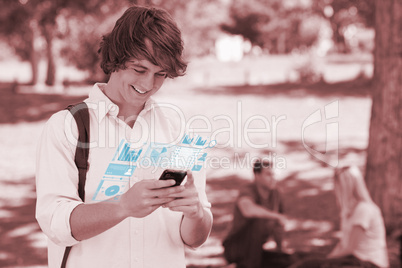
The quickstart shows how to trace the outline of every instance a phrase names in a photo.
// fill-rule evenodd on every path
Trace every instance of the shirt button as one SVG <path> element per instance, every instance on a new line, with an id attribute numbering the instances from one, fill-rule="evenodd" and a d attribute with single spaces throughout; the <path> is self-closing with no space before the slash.
<path id="1" fill-rule="evenodd" d="M 139 231 L 137 230 L 136 229 L 134 233 L 136 234 L 139 234 Z"/>
<path id="2" fill-rule="evenodd" d="M 140 260 L 138 258 L 134 258 L 134 261 L 137 262 Z"/>

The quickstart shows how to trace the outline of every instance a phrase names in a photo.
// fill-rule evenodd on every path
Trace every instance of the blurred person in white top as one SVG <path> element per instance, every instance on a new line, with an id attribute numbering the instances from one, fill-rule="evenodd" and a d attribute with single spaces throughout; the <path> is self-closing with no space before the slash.
<path id="1" fill-rule="evenodd" d="M 175 182 L 171 180 L 157 180 L 162 170 L 157 174 L 138 166 L 129 180 L 129 189 L 116 201 L 107 200 L 95 202 L 92 198 L 118 145 L 95 146 L 90 148 L 89 163 L 85 188 L 85 203 L 78 197 L 78 172 L 74 162 L 74 155 L 77 142 L 71 142 L 71 135 L 77 137 L 77 126 L 72 124 L 68 127 L 67 120 L 74 122 L 70 113 L 65 109 L 53 115 L 46 124 L 38 147 L 37 168 L 37 198 L 36 217 L 42 229 L 49 239 L 48 252 L 49 267 L 60 267 L 66 246 L 73 246 L 65 267 L 169 267 L 174 268 L 185 267 L 184 245 L 194 249 L 203 244 L 209 235 L 212 224 L 212 216 L 205 192 L 205 172 L 189 172 L 186 184 L 170 188 Z M 89 107 L 90 125 L 90 144 L 98 144 L 103 140 L 119 140 L 125 138 L 139 141 L 141 133 L 156 132 L 157 142 L 170 142 L 174 131 L 173 123 L 158 109 L 154 109 L 151 96 L 160 89 L 166 78 L 172 78 L 184 75 L 187 64 L 182 60 L 183 44 L 180 32 L 170 15 L 162 9 L 136 6 L 132 6 L 118 19 L 114 28 L 110 34 L 104 36 L 99 51 L 102 58 L 101 67 L 110 77 L 106 84 L 96 84 L 85 101 Z M 156 128 L 149 131 L 144 131 L 145 125 Z M 149 125 L 151 116 L 155 121 Z"/>
<path id="2" fill-rule="evenodd" d="M 326 258 L 320 259 L 311 259 L 302 261 L 291 266 L 292 268 L 299 267 L 297 268 L 306 267 L 310 268 L 319 267 L 326 267 L 330 268 L 334 267 L 375 267 L 388 268 L 389 264 L 386 241 L 386 234 L 382 214 L 379 208 L 372 200 L 369 193 L 360 170 L 355 166 L 348 166 L 335 169 L 334 178 L 334 187 L 337 202 L 340 208 L 341 232 L 340 240 Z"/>

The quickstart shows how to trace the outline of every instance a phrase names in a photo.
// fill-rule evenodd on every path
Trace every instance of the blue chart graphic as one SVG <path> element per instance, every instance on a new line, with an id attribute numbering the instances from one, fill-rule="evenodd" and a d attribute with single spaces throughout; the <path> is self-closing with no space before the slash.
<path id="1" fill-rule="evenodd" d="M 207 140 L 208 139 L 204 139 L 204 140 L 199 136 L 196 141 L 195 144 L 197 146 L 204 146 L 206 144 Z"/>
<path id="2" fill-rule="evenodd" d="M 184 169 L 190 168 L 194 163 L 196 157 L 200 150 L 200 149 L 196 148 L 179 146 L 176 146 L 176 147 L 171 157 L 171 166 L 175 168 Z"/>
<path id="3" fill-rule="evenodd" d="M 160 162 L 160 159 L 163 158 L 167 157 L 168 151 L 166 147 L 164 147 L 160 148 L 152 149 L 150 156 L 150 159 L 153 164 L 153 165 L 157 165 L 158 162 Z"/>
<path id="4" fill-rule="evenodd" d="M 129 179 L 135 170 L 136 166 L 120 164 L 110 163 L 94 195 L 93 200 L 96 201 L 110 200 L 112 197 L 112 200 L 118 200 L 118 197 L 126 191 L 128 190 L 129 186 Z"/>
<path id="5" fill-rule="evenodd" d="M 192 171 L 200 171 L 202 169 L 202 165 L 194 165 L 192 169 Z"/>
<path id="6" fill-rule="evenodd" d="M 175 146 L 170 145 L 161 143 L 151 143 L 148 148 L 143 155 L 141 161 L 141 165 L 144 166 L 164 166 L 171 161 L 170 160 L 170 159 Z"/>
<path id="7" fill-rule="evenodd" d="M 205 153 L 197 160 L 200 161 L 205 161 L 206 159 L 207 153 Z"/>
<path id="8" fill-rule="evenodd" d="M 136 167 L 136 166 L 120 164 L 116 164 L 110 163 L 105 173 L 105 175 L 124 176 L 131 176 L 133 173 Z"/>
<path id="9" fill-rule="evenodd" d="M 126 192 L 128 190 L 129 186 L 129 182 L 128 178 L 121 177 L 119 178 L 108 177 L 104 177 L 101 181 L 97 189 L 93 199 L 95 201 L 112 200 L 118 200 L 119 196 Z"/>
<path id="10" fill-rule="evenodd" d="M 166 168 L 189 169 L 193 168 L 194 164 L 206 161 L 207 154 L 205 153 L 202 154 L 202 148 L 191 145 L 190 146 L 182 142 L 180 146 L 160 143 L 151 143 L 150 145 L 143 155 L 141 159 L 141 164 L 144 166 L 158 166 Z M 192 170 L 199 171 L 203 165 L 198 164 L 199 165 Z M 185 136 L 183 140 L 185 142 L 189 142 L 192 140 Z M 202 144 L 207 140 L 198 139 Z"/>
<path id="11" fill-rule="evenodd" d="M 142 148 L 136 150 L 131 148 L 130 143 L 123 139 L 120 143 L 111 162 L 108 166 L 103 177 L 98 186 L 93 198 L 94 201 L 112 200 L 118 200 L 119 196 L 128 190 L 129 186 L 129 179 L 133 174 L 136 168 L 135 164 L 141 155 L 143 150 Z"/>
<path id="12" fill-rule="evenodd" d="M 112 196 L 118 193 L 120 189 L 121 188 L 117 185 L 113 185 L 111 186 L 105 190 L 105 195 L 108 196 Z"/>
<path id="13" fill-rule="evenodd" d="M 113 157 L 111 162 L 108 166 L 102 179 L 100 182 L 92 200 L 97 201 L 107 200 L 112 201 L 116 200 L 129 189 L 129 182 L 138 165 L 144 168 L 155 166 L 166 168 L 189 169 L 193 171 L 200 171 L 206 160 L 207 153 L 202 152 L 204 146 L 207 142 L 207 139 L 202 139 L 200 135 L 192 138 L 186 134 L 183 138 L 180 145 L 174 145 L 162 143 L 156 143 L 144 144 L 143 148 L 132 148 L 130 143 L 124 139 L 122 139 Z"/>
<path id="14" fill-rule="evenodd" d="M 194 138 L 190 138 L 187 134 L 185 134 L 182 141 L 182 144 L 187 144 L 189 145 L 193 142 Z"/>
<path id="15" fill-rule="evenodd" d="M 120 161 L 132 162 L 136 162 L 141 154 L 142 153 L 142 149 L 138 150 L 140 151 L 134 150 L 130 150 L 130 144 L 128 143 L 126 143 L 123 148 L 117 160 Z"/>

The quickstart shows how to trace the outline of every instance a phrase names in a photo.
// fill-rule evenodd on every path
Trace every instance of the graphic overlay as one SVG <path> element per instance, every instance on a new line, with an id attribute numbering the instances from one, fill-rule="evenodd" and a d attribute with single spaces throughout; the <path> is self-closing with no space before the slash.
<path id="1" fill-rule="evenodd" d="M 95 201 L 102 201 L 106 200 L 117 201 L 122 194 L 126 192 L 129 188 L 129 182 L 130 178 L 133 174 L 136 168 L 136 163 L 141 155 L 142 153 L 142 149 L 131 149 L 130 143 L 123 139 L 120 143 L 113 158 L 111 162 L 108 166 L 102 179 L 100 182 L 92 200 Z"/>
<path id="2" fill-rule="evenodd" d="M 119 181 L 118 179 L 111 177 L 109 178 L 104 176 L 99 185 L 93 200 L 96 201 L 100 201 L 107 200 L 111 198 L 113 198 L 113 200 L 118 200 L 118 197 L 127 191 L 129 187 L 129 178 L 120 177 Z"/>
<path id="3" fill-rule="evenodd" d="M 141 166 L 148 166 L 168 168 L 179 169 L 183 169 L 183 170 L 191 168 L 193 166 L 197 156 L 201 149 L 187 146 L 173 145 L 164 144 L 160 143 L 152 143 L 148 148 L 143 157 L 141 161 Z"/>
<path id="4" fill-rule="evenodd" d="M 157 168 L 183 170 L 191 170 L 198 173 L 204 165 L 207 155 L 203 150 L 209 148 L 216 146 L 216 140 L 209 141 L 197 135 L 193 137 L 185 134 L 179 144 L 175 145 L 164 143 L 156 143 L 145 144 L 140 148 L 132 148 L 131 143 L 123 139 L 120 143 L 100 182 L 92 200 L 95 201 L 105 201 L 103 200 L 116 201 L 129 189 L 130 179 L 135 173 L 136 169 L 140 167 L 144 169 L 149 168 L 153 169 Z"/>
<path id="5" fill-rule="evenodd" d="M 204 139 L 200 136 L 191 137 L 185 133 L 179 145 L 174 145 L 162 143 L 151 143 L 140 162 L 141 162 L 141 166 L 150 166 L 185 170 L 189 169 L 193 171 L 200 171 L 206 159 L 207 154 L 202 151 L 207 148 L 212 148 L 216 145 L 216 141 L 212 141 L 208 142 L 208 140 Z"/>

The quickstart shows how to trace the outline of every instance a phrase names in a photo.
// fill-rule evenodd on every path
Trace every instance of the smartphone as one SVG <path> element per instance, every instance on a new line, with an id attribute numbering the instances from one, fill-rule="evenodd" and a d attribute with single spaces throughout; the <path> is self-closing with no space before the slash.
<path id="1" fill-rule="evenodd" d="M 164 170 L 159 179 L 162 180 L 167 180 L 172 179 L 176 181 L 176 183 L 171 187 L 178 186 L 183 182 L 183 181 L 187 174 L 187 172 L 185 171 L 177 170 L 168 169 Z"/>

